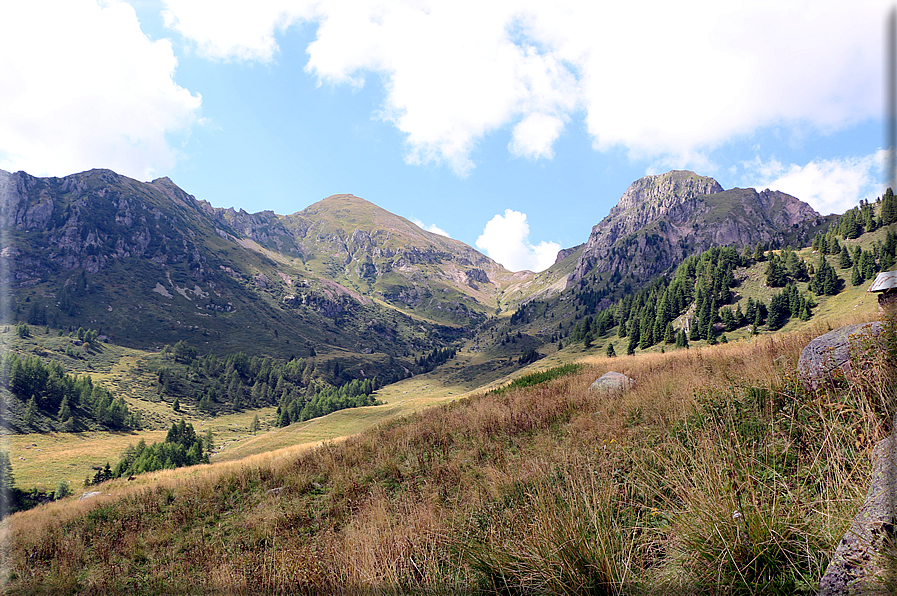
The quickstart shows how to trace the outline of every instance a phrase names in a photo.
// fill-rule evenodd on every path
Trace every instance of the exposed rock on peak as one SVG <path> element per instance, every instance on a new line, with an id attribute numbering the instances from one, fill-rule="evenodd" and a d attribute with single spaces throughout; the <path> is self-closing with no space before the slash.
<path id="1" fill-rule="evenodd" d="M 610 210 L 608 219 L 635 208 L 645 221 L 654 219 L 676 205 L 700 195 L 705 195 L 723 191 L 721 185 L 713 178 L 700 176 L 690 171 L 675 170 L 662 174 L 646 176 L 632 183 L 624 193 L 616 206 Z"/>
<path id="2" fill-rule="evenodd" d="M 820 223 L 820 216 L 810 206 L 787 194 L 771 190 L 734 189 L 725 192 L 716 180 L 687 171 L 674 171 L 664 174 L 644 177 L 633 183 L 605 219 L 594 227 L 575 269 L 568 279 L 568 285 L 574 283 L 593 270 L 601 272 L 624 271 L 643 280 L 667 271 L 688 256 L 716 246 L 741 246 L 784 239 L 788 235 L 801 234 L 807 227 Z"/>

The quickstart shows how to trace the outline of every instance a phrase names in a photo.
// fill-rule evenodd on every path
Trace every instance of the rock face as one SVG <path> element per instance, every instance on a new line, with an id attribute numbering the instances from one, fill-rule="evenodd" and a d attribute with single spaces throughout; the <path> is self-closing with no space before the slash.
<path id="1" fill-rule="evenodd" d="M 636 383 L 633 379 L 621 373 L 611 371 L 606 373 L 594 381 L 589 388 L 592 391 L 607 393 L 612 393 L 626 390 L 634 386 Z"/>
<path id="2" fill-rule="evenodd" d="M 814 339 L 802 350 L 798 365 L 799 372 L 804 383 L 811 389 L 815 389 L 828 382 L 845 376 L 851 369 L 851 358 L 857 356 L 859 351 L 876 345 L 882 331 L 882 323 L 875 322 L 845 326 L 827 333 Z"/>
<path id="3" fill-rule="evenodd" d="M 894 500 L 896 495 L 895 470 L 897 452 L 890 437 L 878 442 L 873 451 L 873 474 L 863 506 L 839 543 L 826 571 L 820 582 L 818 596 L 845 596 L 857 594 L 877 594 L 891 593 L 885 591 L 882 582 L 882 562 L 878 556 L 883 545 L 894 538 L 895 520 Z"/>
<path id="4" fill-rule="evenodd" d="M 15 273 L 10 282 L 12 286 L 33 284 L 40 278 L 81 268 L 87 273 L 96 273 L 117 261 L 131 257 L 146 259 L 158 264 L 193 263 L 193 271 L 198 280 L 207 267 L 200 244 L 196 240 L 199 230 L 196 222 L 203 216 L 194 199 L 165 178 L 148 183 L 141 183 L 108 170 L 92 170 L 62 178 L 36 178 L 23 172 L 5 173 L 0 183 L 0 227 L 17 236 L 15 250 Z"/>
<path id="5" fill-rule="evenodd" d="M 802 225 L 821 223 L 820 216 L 810 206 L 787 194 L 770 190 L 736 189 L 725 191 L 716 180 L 687 171 L 673 171 L 663 174 L 644 177 L 631 185 L 605 219 L 595 226 L 574 271 L 567 281 L 571 285 L 593 270 L 600 272 L 622 271 L 645 280 L 670 269 L 689 256 L 716 246 L 742 246 L 782 239 L 799 232 Z"/>

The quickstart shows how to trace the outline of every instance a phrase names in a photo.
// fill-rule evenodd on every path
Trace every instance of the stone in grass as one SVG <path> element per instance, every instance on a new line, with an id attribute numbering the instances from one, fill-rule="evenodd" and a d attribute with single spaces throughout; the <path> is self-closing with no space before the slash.
<path id="1" fill-rule="evenodd" d="M 83 500 L 91 498 L 99 495 L 102 494 L 101 491 L 91 491 L 83 493 L 78 500 Z"/>
<path id="2" fill-rule="evenodd" d="M 895 477 L 896 452 L 891 436 L 875 444 L 873 452 L 873 469 L 872 476 L 864 503 L 849 528 L 840 541 L 819 585 L 818 596 L 842 596 L 884 594 L 894 594 L 887 588 L 891 562 L 885 552 L 894 539 L 895 522 L 894 499 L 897 494 L 897 483 Z"/>
<path id="3" fill-rule="evenodd" d="M 611 371 L 606 373 L 593 382 L 588 389 L 606 393 L 610 393 L 627 390 L 637 383 L 629 377 L 621 373 Z"/>
<path id="4" fill-rule="evenodd" d="M 869 323 L 850 325 L 831 331 L 814 339 L 802 350 L 798 366 L 801 378 L 808 388 L 816 389 L 828 382 L 844 377 L 851 369 L 851 358 L 858 356 L 859 352 L 877 345 L 882 329 L 882 324 L 878 321 Z"/>

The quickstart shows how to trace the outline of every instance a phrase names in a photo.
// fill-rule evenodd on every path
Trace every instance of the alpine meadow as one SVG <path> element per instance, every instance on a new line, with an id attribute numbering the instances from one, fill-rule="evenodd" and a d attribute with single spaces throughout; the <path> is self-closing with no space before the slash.
<path id="1" fill-rule="evenodd" d="M 841 214 L 823 216 L 798 198 L 776 190 L 724 189 L 715 179 L 680 169 L 635 180 L 582 244 L 559 251 L 554 264 L 541 272 L 513 271 L 458 240 L 436 234 L 354 195 L 333 195 L 291 215 L 217 208 L 186 193 L 166 177 L 144 183 L 105 169 L 56 178 L 0 171 L 0 229 L 4 230 L 2 394 L 4 449 L 0 454 L 5 513 L 0 569 L 9 594 L 458 594 L 809 594 L 832 589 L 839 546 L 861 509 L 892 428 L 897 387 L 892 285 L 869 289 L 897 267 L 897 201 L 891 189 Z M 887 593 L 894 589 L 890 541 L 883 542 L 863 565 L 839 567 L 855 585 Z M 805 356 L 814 339 L 851 324 L 842 360 L 819 367 Z"/>

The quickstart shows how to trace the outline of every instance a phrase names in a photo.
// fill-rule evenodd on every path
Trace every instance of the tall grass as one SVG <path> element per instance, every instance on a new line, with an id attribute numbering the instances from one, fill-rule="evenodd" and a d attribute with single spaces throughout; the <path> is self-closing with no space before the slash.
<path id="1" fill-rule="evenodd" d="M 800 350 L 820 329 L 695 350 L 594 360 L 581 371 L 529 387 L 457 401 L 391 422 L 337 444 L 187 471 L 192 476 L 159 475 L 154 483 L 135 487 L 112 483 L 102 489 L 120 494 L 81 502 L 65 501 L 12 516 L 2 527 L 10 544 L 2 560 L 10 592 L 126 593 L 131 592 L 328 593 L 415 593 L 624 594 L 695 591 L 725 594 L 810 593 L 866 491 L 871 446 L 886 434 L 894 384 L 884 357 L 871 354 L 850 384 L 807 393 L 794 374 Z M 612 368 L 637 380 L 635 388 L 615 396 L 588 392 L 590 381 Z"/>

